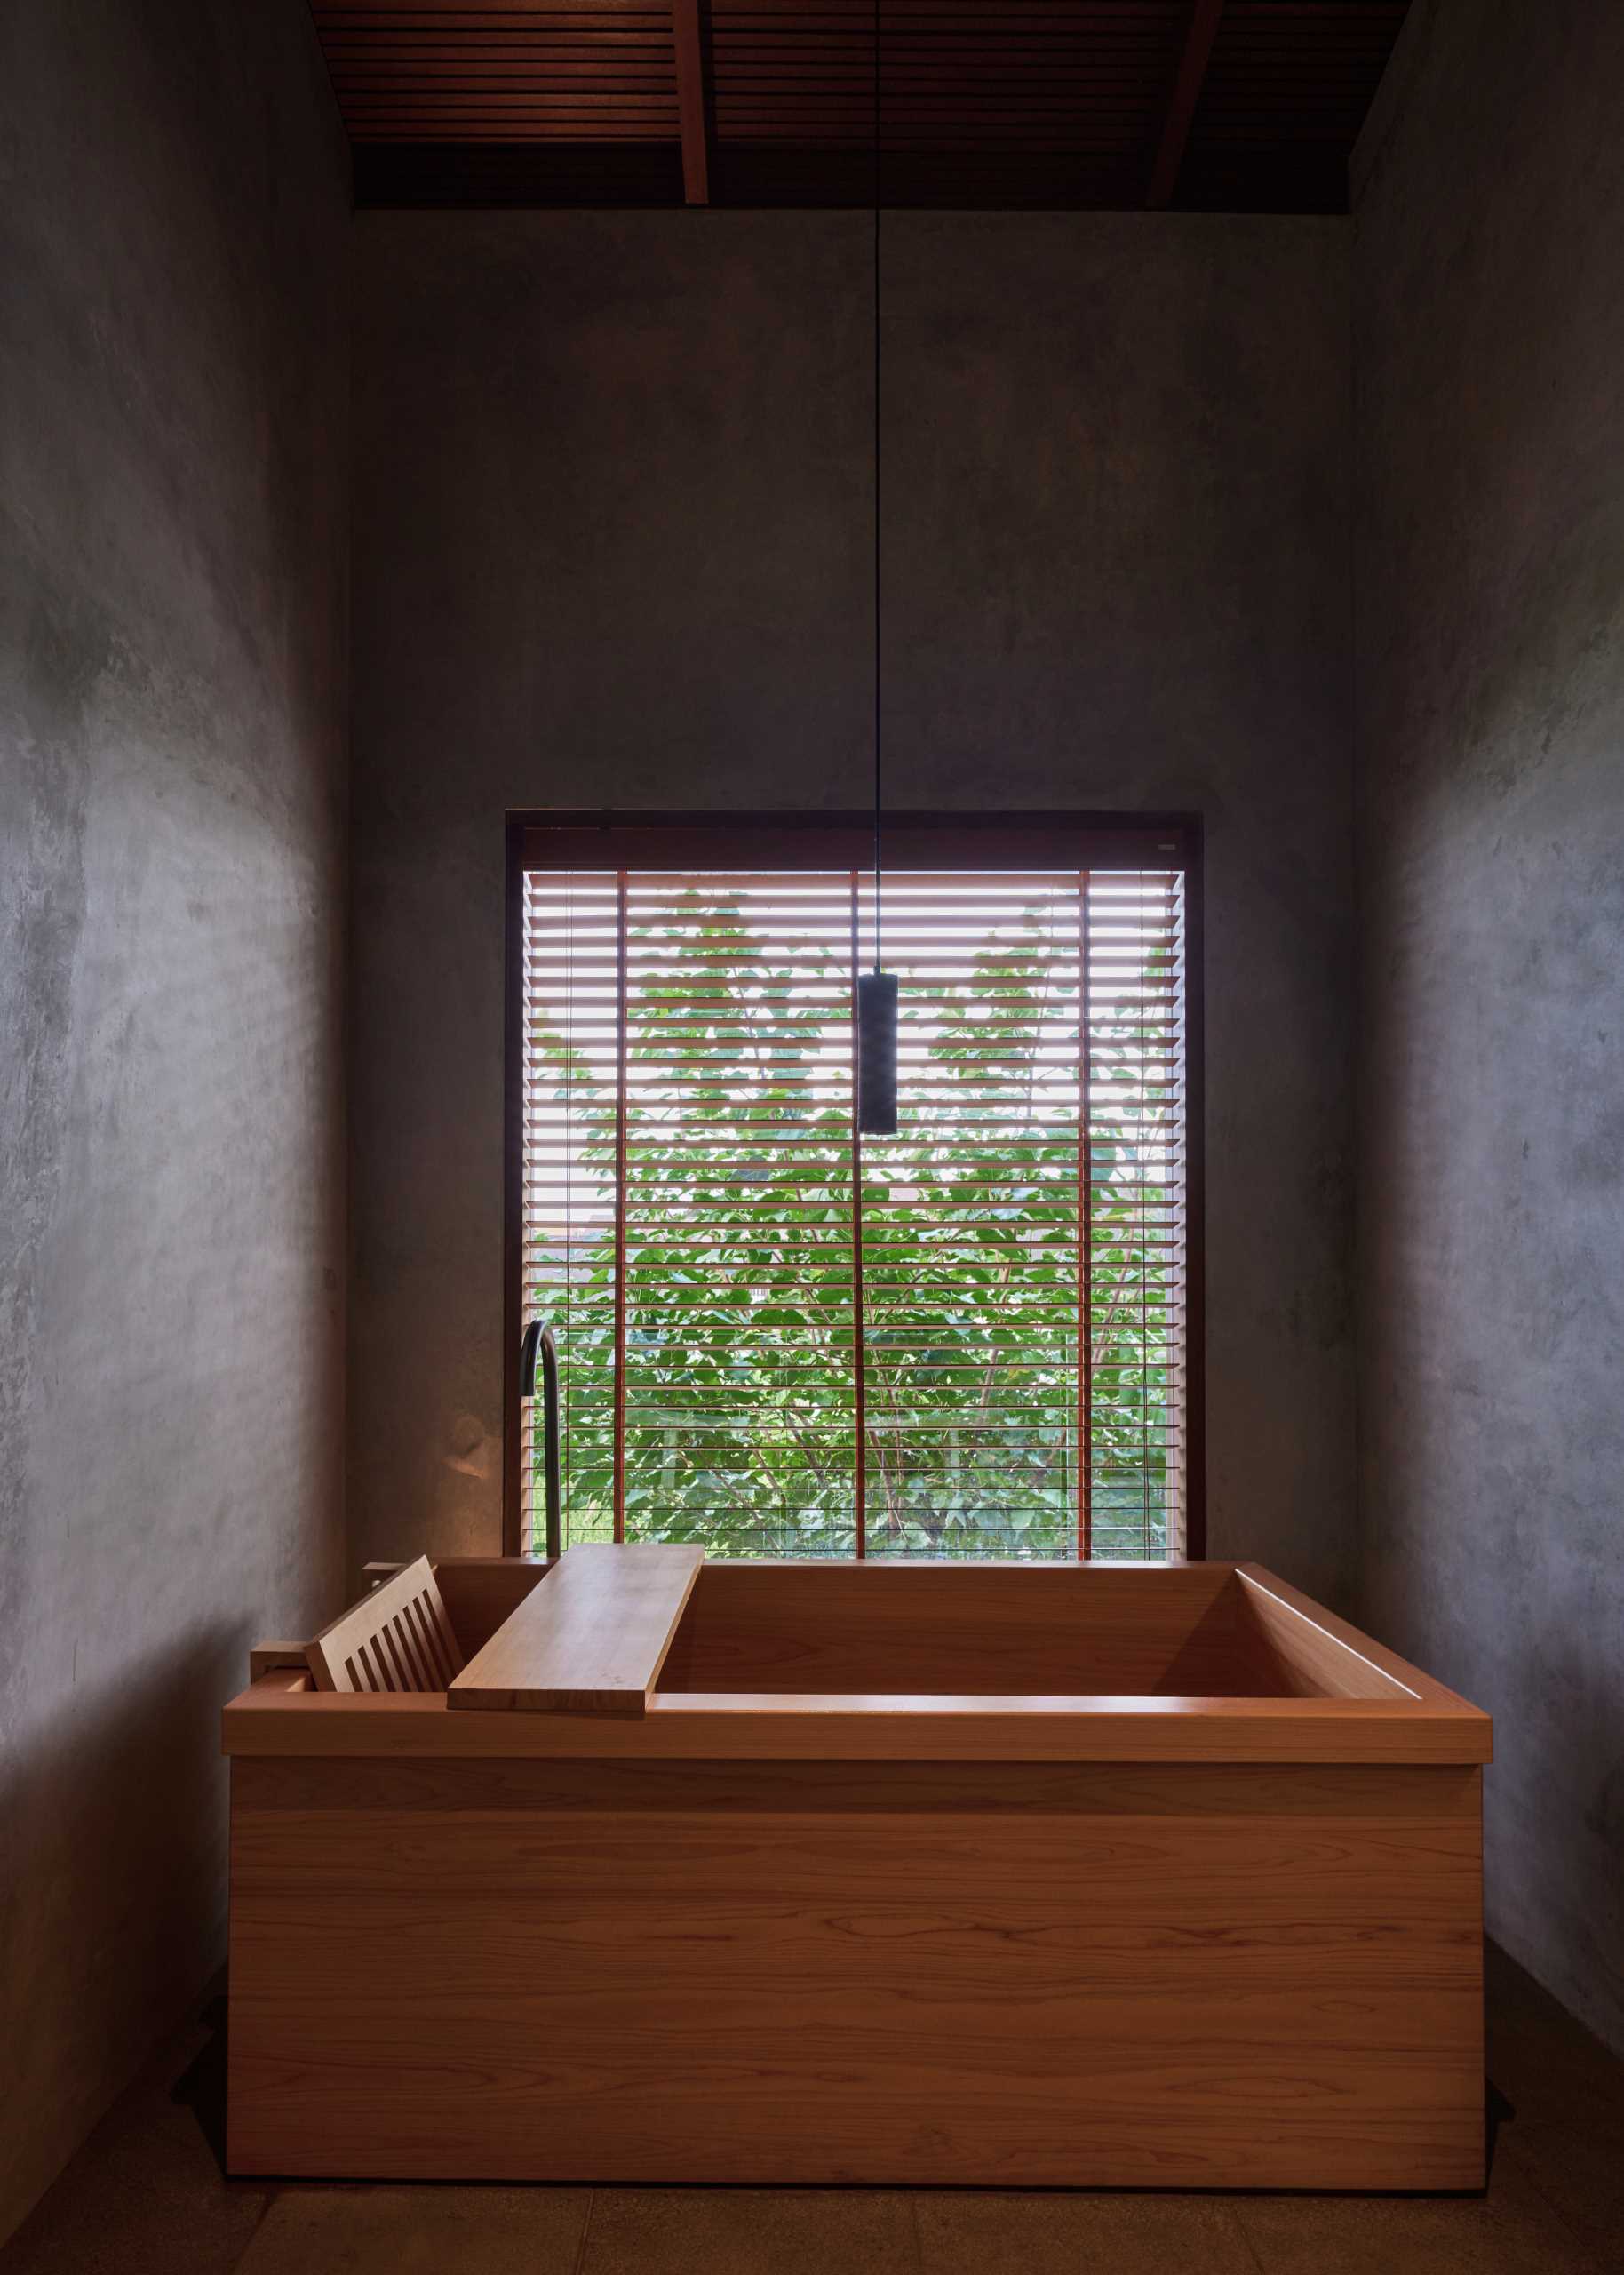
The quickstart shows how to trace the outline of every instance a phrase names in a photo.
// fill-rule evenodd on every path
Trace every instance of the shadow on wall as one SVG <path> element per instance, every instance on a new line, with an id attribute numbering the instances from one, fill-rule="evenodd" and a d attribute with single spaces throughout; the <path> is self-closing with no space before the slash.
<path id="1" fill-rule="evenodd" d="M 245 1678 L 249 1637 L 243 1623 L 200 1629 L 140 1666 L 77 1685 L 72 1714 L 7 1752 L 0 1763 L 0 1822 L 6 1829 L 0 1906 L 4 1913 L 8 2004 L 5 2029 L 11 2083 L 0 2166 L 0 2201 L 28 2201 L 42 2189 L 101 2112 L 109 2080 L 126 2081 L 149 2050 L 155 2031 L 196 2000 L 225 1957 L 227 1767 L 218 1750 L 219 1708 Z M 31 1984 L 68 1985 L 67 1999 L 51 2003 L 24 1995 Z"/>
<path id="2" fill-rule="evenodd" d="M 227 2177 L 227 2135 L 228 2019 L 227 1981 L 223 1969 L 212 1978 L 197 2023 L 204 2036 L 200 2048 L 170 2090 L 172 2103 L 189 2111 L 210 2154 L 222 2178 Z M 1491 2093 L 1491 2103 L 1499 2098 Z"/>

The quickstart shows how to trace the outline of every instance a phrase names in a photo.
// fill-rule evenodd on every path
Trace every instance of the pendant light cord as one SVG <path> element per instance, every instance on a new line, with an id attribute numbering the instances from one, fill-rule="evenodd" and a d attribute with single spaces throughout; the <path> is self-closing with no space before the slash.
<path id="1" fill-rule="evenodd" d="M 873 597 L 874 617 L 874 834 L 875 840 L 874 970 L 881 969 L 881 665 L 882 659 L 880 594 L 881 527 L 880 371 L 880 0 L 873 0 L 872 142 L 873 234 L 872 243 L 873 339 Z"/>

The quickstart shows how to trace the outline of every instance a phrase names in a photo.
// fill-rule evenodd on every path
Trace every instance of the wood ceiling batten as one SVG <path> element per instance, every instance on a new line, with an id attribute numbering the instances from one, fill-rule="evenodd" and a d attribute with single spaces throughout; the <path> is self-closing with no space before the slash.
<path id="1" fill-rule="evenodd" d="M 709 203 L 709 98 L 705 38 L 698 0 L 673 0 L 672 15 L 685 201 L 690 206 Z"/>
<path id="2" fill-rule="evenodd" d="M 1172 201 L 1223 9 L 1224 0 L 1192 0 L 1185 38 L 1155 152 L 1145 203 L 1150 209 L 1166 207 Z"/>

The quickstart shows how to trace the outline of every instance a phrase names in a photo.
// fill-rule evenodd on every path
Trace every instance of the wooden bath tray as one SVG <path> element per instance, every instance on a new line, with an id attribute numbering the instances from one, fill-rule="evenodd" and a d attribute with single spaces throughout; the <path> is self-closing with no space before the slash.
<path id="1" fill-rule="evenodd" d="M 581 1544 L 568 1550 L 544 1584 L 535 1588 L 450 1686 L 446 1704 L 453 1709 L 644 1715 L 705 1557 L 701 1547 L 683 1545 L 602 1546 Z"/>

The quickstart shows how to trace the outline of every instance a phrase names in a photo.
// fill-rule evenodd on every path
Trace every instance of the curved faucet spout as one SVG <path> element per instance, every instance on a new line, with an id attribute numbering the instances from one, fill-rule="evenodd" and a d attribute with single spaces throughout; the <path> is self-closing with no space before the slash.
<path id="1" fill-rule="evenodd" d="M 526 1329 L 521 1346 L 520 1367 L 520 1399 L 534 1399 L 537 1352 L 542 1361 L 544 1408 L 544 1455 L 545 1505 L 545 1554 L 555 1560 L 562 1548 L 560 1476 L 558 1369 L 556 1345 L 552 1331 L 539 1321 L 532 1321 Z"/>

